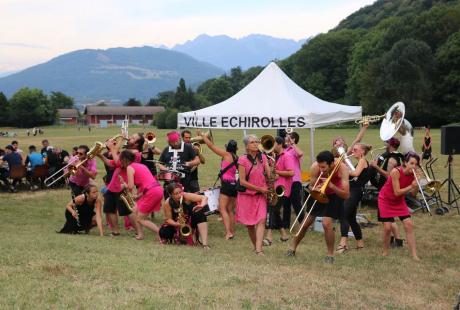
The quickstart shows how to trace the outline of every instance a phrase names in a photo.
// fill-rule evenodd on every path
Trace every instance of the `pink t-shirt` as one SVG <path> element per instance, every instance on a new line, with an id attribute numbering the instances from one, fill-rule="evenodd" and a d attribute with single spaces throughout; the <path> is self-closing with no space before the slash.
<path id="1" fill-rule="evenodd" d="M 69 177 L 69 181 L 79 186 L 83 187 L 88 185 L 90 180 L 90 177 L 86 175 L 83 171 L 79 169 L 76 174 Z M 83 165 L 85 166 L 88 171 L 97 173 L 97 168 L 96 161 L 95 159 L 91 159 L 86 161 Z M 78 161 L 78 156 L 73 156 L 69 161 L 69 163 L 73 163 L 77 161 Z"/>
<path id="2" fill-rule="evenodd" d="M 118 166 L 114 171 L 111 180 L 107 186 L 107 188 L 110 192 L 117 193 L 121 192 L 122 190 L 122 188 L 118 177 L 119 175 L 123 177 L 122 178 L 126 180 L 127 178 L 126 169 L 123 169 L 123 170 Z"/>
<path id="3" fill-rule="evenodd" d="M 236 166 L 238 165 L 234 165 L 226 171 L 222 176 L 222 180 L 226 181 L 231 183 L 236 181 L 236 177 L 235 176 L 237 167 L 236 169 Z M 222 171 L 227 167 L 232 164 L 232 162 L 230 163 L 224 160 L 222 160 L 221 163 L 221 169 Z"/>
<path id="4" fill-rule="evenodd" d="M 292 146 L 289 146 L 284 152 L 289 154 L 292 157 L 294 165 L 294 175 L 292 178 L 292 182 L 301 182 L 301 166 L 302 156 L 299 157 L 299 156 L 295 150 Z"/>
<path id="5" fill-rule="evenodd" d="M 281 153 L 283 154 L 280 154 L 276 163 L 276 170 L 284 171 L 289 170 L 294 170 L 295 163 L 294 162 L 294 158 L 289 154 L 285 152 Z M 279 176 L 279 177 L 275 182 L 275 186 L 277 186 L 281 185 L 285 187 L 285 191 L 284 196 L 289 197 L 291 192 L 291 188 L 293 177 L 289 177 Z"/>

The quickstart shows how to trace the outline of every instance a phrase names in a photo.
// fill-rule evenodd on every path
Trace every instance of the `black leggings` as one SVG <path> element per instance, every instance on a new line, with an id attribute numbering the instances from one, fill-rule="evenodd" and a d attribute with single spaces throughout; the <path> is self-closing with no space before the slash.
<path id="1" fill-rule="evenodd" d="M 292 183 L 291 190 L 290 202 L 294 210 L 296 215 L 299 215 L 300 210 L 302 206 L 301 196 L 302 196 L 302 183 L 297 181 Z M 303 211 L 298 220 L 300 224 L 301 223 L 302 223 L 304 217 L 304 213 Z"/>
<path id="2" fill-rule="evenodd" d="M 340 220 L 341 234 L 342 237 L 348 237 L 349 228 L 351 228 L 356 240 L 362 240 L 362 232 L 360 226 L 356 220 L 357 208 L 363 194 L 363 189 L 359 187 L 357 188 L 350 188 L 350 198 L 344 201 L 343 209 L 341 208 L 339 220 Z"/>

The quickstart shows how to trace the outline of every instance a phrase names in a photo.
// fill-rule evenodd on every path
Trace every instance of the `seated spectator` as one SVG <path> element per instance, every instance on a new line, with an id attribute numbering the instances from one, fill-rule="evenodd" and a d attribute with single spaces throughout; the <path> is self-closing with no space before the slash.
<path id="1" fill-rule="evenodd" d="M 7 145 L 5 149 L 5 154 L 0 160 L 0 165 L 7 161 L 8 165 L 8 175 L 4 172 L 1 174 L 0 179 L 4 182 L 6 186 L 8 186 L 10 191 L 13 192 L 17 192 L 16 186 L 19 180 L 13 180 L 13 184 L 10 184 L 7 178 L 9 176 L 9 172 L 13 167 L 22 165 L 22 160 L 21 156 L 17 153 L 12 145 Z"/>
<path id="2" fill-rule="evenodd" d="M 27 176 L 31 184 L 31 189 L 34 190 L 38 189 L 38 187 L 35 183 L 39 180 L 34 180 L 33 177 L 36 166 L 44 165 L 44 161 L 42 156 L 41 154 L 37 152 L 36 148 L 34 145 L 30 145 L 29 148 L 29 154 L 25 160 L 25 164 L 29 166 L 29 168 L 27 172 Z"/>
<path id="3" fill-rule="evenodd" d="M 11 143 L 11 144 L 13 147 L 15 151 L 16 152 L 21 156 L 22 160 L 23 164 L 26 158 L 25 154 L 24 153 L 20 148 L 19 150 L 19 144 L 17 140 L 13 140 Z"/>

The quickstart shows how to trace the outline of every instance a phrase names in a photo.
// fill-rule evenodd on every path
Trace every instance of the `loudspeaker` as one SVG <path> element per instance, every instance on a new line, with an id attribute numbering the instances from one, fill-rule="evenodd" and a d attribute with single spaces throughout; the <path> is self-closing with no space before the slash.
<path id="1" fill-rule="evenodd" d="M 441 126 L 441 154 L 446 155 L 451 155 L 460 154 L 460 127 L 459 123 L 454 125 Z"/>

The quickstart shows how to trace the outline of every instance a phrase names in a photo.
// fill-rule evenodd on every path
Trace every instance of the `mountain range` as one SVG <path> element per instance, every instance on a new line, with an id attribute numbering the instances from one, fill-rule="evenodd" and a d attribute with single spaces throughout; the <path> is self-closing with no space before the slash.
<path id="1" fill-rule="evenodd" d="M 205 80 L 223 74 L 223 70 L 208 63 L 199 61 L 186 54 L 171 50 L 149 47 L 136 47 L 132 48 L 112 48 L 105 50 L 86 49 L 67 53 L 52 59 L 48 62 L 31 67 L 19 72 L 0 79 L 0 91 L 9 97 L 22 87 L 40 88 L 47 93 L 53 91 L 60 91 L 74 98 L 76 102 L 89 102 L 104 99 L 113 102 L 123 102 L 130 98 L 146 100 L 155 96 L 159 92 L 176 88 L 180 78 L 184 78 L 188 86 L 196 85 Z"/>
<path id="2" fill-rule="evenodd" d="M 283 59 L 298 51 L 301 47 L 309 39 L 297 40 L 277 38 L 265 35 L 257 34 L 252 34 L 239 39 L 232 38 L 225 35 L 211 36 L 203 34 L 193 40 L 180 44 L 176 45 L 171 49 L 185 53 L 199 60 L 208 62 L 227 71 L 234 67 L 240 66 L 244 70 L 254 66 L 265 66 L 271 61 L 277 59 Z"/>

